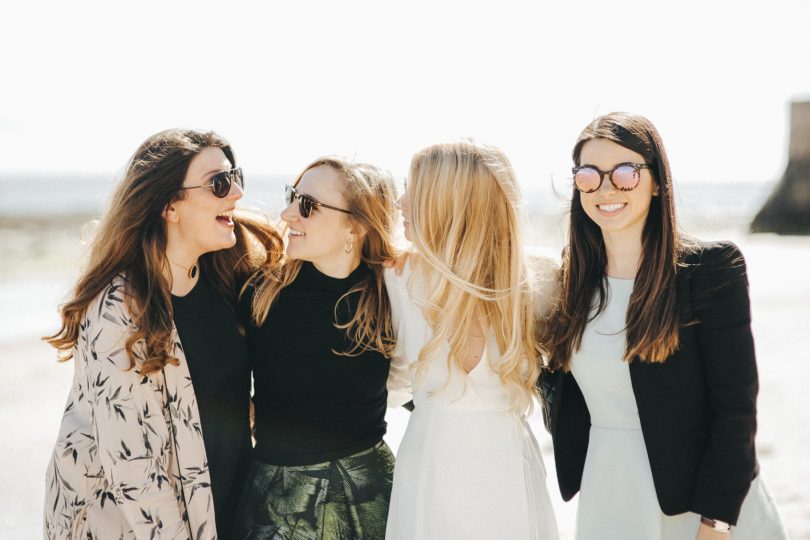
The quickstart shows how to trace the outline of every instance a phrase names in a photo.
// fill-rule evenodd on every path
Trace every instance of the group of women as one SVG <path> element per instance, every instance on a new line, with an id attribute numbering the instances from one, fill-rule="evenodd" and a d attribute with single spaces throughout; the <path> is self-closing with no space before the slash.
<path id="1" fill-rule="evenodd" d="M 75 364 L 75 374 L 47 478 L 44 531 L 47 539 L 554 539 L 558 537 L 542 456 L 526 420 L 539 393 L 552 437 L 560 490 L 566 501 L 579 492 L 576 534 L 580 539 L 786 539 L 773 499 L 758 475 L 755 447 L 757 382 L 745 263 L 733 243 L 700 243 L 677 229 L 670 167 L 656 128 L 642 116 L 613 112 L 587 126 L 575 144 L 570 224 L 562 261 L 528 256 L 523 247 L 520 192 L 511 164 L 500 150 L 471 140 L 430 146 L 413 156 L 405 191 L 398 199 L 392 176 L 375 166 L 330 157 L 313 161 L 287 189 L 281 228 L 235 208 L 246 186 L 229 143 L 214 133 L 171 129 L 148 138 L 132 157 L 94 240 L 87 267 L 62 311 L 62 327 L 47 340 Z M 396 458 L 384 442 L 386 406 L 413 410 Z M 402 213 L 407 251 L 396 246 L 397 209 Z"/>

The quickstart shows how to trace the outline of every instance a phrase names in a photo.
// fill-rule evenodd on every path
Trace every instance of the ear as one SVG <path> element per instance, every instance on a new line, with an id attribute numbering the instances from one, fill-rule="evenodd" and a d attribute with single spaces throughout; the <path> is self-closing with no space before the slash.
<path id="1" fill-rule="evenodd" d="M 355 237 L 361 238 L 367 233 L 367 229 L 363 225 L 357 224 L 352 224 L 351 228 L 350 229 L 351 234 L 357 236 Z"/>
<path id="2" fill-rule="evenodd" d="M 367 232 L 367 228 L 356 220 L 349 216 L 346 216 L 346 222 L 345 222 L 348 231 L 353 238 L 352 240 L 362 238 Z"/>
<path id="3" fill-rule="evenodd" d="M 169 223 L 177 223 L 179 220 L 179 216 L 173 204 L 169 203 L 164 209 L 162 213 L 162 216 L 165 221 Z"/>

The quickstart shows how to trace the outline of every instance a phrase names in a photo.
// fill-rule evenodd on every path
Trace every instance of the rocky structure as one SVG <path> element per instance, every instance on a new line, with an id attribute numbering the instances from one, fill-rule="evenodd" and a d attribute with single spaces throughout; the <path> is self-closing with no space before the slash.
<path id="1" fill-rule="evenodd" d="M 751 223 L 751 232 L 768 232 L 789 235 L 810 235 L 810 100 L 791 103 L 791 120 L 788 164 L 784 174 L 774 191 Z"/>

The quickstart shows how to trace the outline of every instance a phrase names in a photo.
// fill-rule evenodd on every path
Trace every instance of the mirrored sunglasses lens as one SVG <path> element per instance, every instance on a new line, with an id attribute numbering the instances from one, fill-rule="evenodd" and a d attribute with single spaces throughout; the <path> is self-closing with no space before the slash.
<path id="1" fill-rule="evenodd" d="M 287 185 L 286 187 L 285 185 L 285 202 L 286 206 L 287 206 L 291 205 L 294 199 L 294 190 L 291 186 Z"/>
<path id="2" fill-rule="evenodd" d="M 600 177 L 599 173 L 595 170 L 591 168 L 584 168 L 579 170 L 575 173 L 574 180 L 577 187 L 579 190 L 587 192 L 594 191 L 599 188 Z"/>
<path id="3" fill-rule="evenodd" d="M 622 165 L 613 171 L 612 178 L 614 185 L 619 189 L 629 190 L 635 188 L 639 181 L 640 175 L 640 171 L 634 167 L 627 165 Z"/>

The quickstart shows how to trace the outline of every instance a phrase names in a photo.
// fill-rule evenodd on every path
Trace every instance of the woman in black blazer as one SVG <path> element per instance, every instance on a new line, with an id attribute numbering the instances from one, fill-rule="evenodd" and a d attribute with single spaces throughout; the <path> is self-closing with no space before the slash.
<path id="1" fill-rule="evenodd" d="M 566 501 L 580 491 L 577 516 L 577 539 L 636 539 L 787 538 L 777 510 L 758 472 L 755 448 L 757 379 L 745 264 L 740 251 L 731 243 L 706 244 L 685 237 L 676 228 L 670 169 L 660 136 L 648 119 L 622 112 L 600 117 L 583 130 L 574 148 L 574 180 L 568 245 L 563 254 L 560 299 L 544 336 L 550 364 L 542 380 L 561 494 Z"/>

